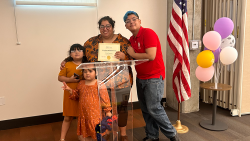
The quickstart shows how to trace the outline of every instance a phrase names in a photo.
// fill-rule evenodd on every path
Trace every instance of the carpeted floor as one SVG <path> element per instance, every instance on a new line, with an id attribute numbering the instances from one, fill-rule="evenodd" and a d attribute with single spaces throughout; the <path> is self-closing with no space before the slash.
<path id="1" fill-rule="evenodd" d="M 228 125 L 228 129 L 224 131 L 213 131 L 207 130 L 201 127 L 199 124 L 201 120 L 208 120 L 212 119 L 212 113 L 213 105 L 200 102 L 200 111 L 196 112 L 188 113 L 182 113 L 181 116 L 181 123 L 189 128 L 189 132 L 188 132 L 184 134 L 179 134 L 181 141 L 250 141 L 250 115 L 244 115 L 241 117 L 235 116 L 237 117 L 232 117 L 229 110 L 218 107 L 217 108 L 216 120 L 222 121 Z M 144 127 L 139 127 L 141 128 L 134 128 L 133 131 L 134 141 L 142 141 L 142 140 L 145 136 L 145 132 Z M 177 119 L 177 112 L 171 108 L 167 107 L 166 112 L 172 124 L 176 124 L 175 123 Z M 169 141 L 160 131 L 159 139 L 160 137 L 160 141 Z"/>
<path id="2" fill-rule="evenodd" d="M 241 117 L 232 117 L 229 110 L 217 107 L 217 119 L 223 121 L 228 125 L 228 129 L 224 131 L 212 131 L 202 128 L 199 124 L 201 120 L 207 120 L 212 118 L 212 111 L 213 105 L 200 102 L 200 109 L 198 112 L 186 113 L 181 114 L 181 123 L 189 128 L 189 132 L 184 134 L 179 134 L 181 141 L 250 141 L 250 115 L 244 115 Z M 56 122 L 54 123 L 50 123 L 18 128 L 6 130 L 0 130 L 0 141 L 58 141 L 60 137 L 62 122 Z M 133 125 L 128 128 L 127 133 L 128 135 L 133 135 L 133 140 L 131 136 L 130 136 L 128 141 L 141 141 L 145 136 L 145 132 L 144 128 L 145 124 L 140 110 L 136 109 L 133 113 L 133 120 L 129 119 L 129 124 L 133 123 Z M 67 134 L 66 141 L 78 141 L 76 134 L 76 130 L 77 124 L 76 120 L 72 124 Z M 175 124 L 177 117 L 177 111 L 167 107 L 166 112 L 172 124 Z M 169 141 L 160 131 L 160 141 Z M 131 127 L 134 127 L 133 133 Z"/>
<path id="3" fill-rule="evenodd" d="M 133 141 L 142 141 L 143 138 L 145 138 L 145 131 L 143 127 L 139 128 L 137 128 L 133 129 L 133 134 L 134 136 Z M 160 140 L 163 141 L 169 141 L 168 138 L 166 138 L 160 131 L 159 136 Z"/>
<path id="4" fill-rule="evenodd" d="M 133 129 L 127 130 L 127 132 L 128 140 L 130 141 L 134 140 L 132 141 L 142 141 L 143 139 L 144 137 L 145 139 L 145 132 L 144 127 L 139 127 L 141 128 L 135 128 L 132 130 Z M 160 131 L 159 135 L 160 141 L 169 141 L 168 138 L 166 138 Z M 111 141 L 113 140 L 112 134 L 111 133 L 110 140 Z M 120 135 L 121 134 L 117 135 L 120 136 Z M 132 138 L 133 136 L 133 140 Z"/>

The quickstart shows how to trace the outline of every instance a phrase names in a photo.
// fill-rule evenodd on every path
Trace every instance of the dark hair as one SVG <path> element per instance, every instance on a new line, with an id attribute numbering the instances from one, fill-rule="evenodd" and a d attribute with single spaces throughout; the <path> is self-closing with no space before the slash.
<path id="1" fill-rule="evenodd" d="M 106 17 L 102 17 L 98 22 L 99 26 L 100 29 L 101 23 L 103 21 L 108 21 L 112 26 L 113 29 L 115 25 L 115 21 L 110 17 L 108 16 L 104 16 Z"/>
<path id="2" fill-rule="evenodd" d="M 124 16 L 123 19 L 125 23 L 126 21 L 126 20 L 128 16 L 133 14 L 139 18 L 139 15 L 134 11 L 127 11 Z"/>
<path id="3" fill-rule="evenodd" d="M 82 45 L 78 44 L 73 44 L 70 48 L 69 52 L 68 50 L 69 56 L 69 57 L 64 60 L 64 61 L 69 62 L 69 61 L 73 61 L 73 59 L 70 55 L 71 53 L 71 51 L 76 50 L 83 50 L 84 55 L 82 59 L 82 63 L 87 62 L 87 59 L 85 55 L 85 49 Z"/>
<path id="4" fill-rule="evenodd" d="M 84 70 L 88 70 L 91 69 L 95 71 L 96 73 L 96 68 L 89 68 L 87 69 L 82 69 L 82 73 Z"/>

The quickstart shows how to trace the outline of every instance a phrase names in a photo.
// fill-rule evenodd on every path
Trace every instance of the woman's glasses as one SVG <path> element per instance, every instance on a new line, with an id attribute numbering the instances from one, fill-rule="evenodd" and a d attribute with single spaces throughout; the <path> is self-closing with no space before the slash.
<path id="1" fill-rule="evenodd" d="M 103 25 L 100 26 L 100 29 L 104 29 L 105 28 L 109 30 L 111 27 L 111 25 L 109 24 L 105 26 Z"/>

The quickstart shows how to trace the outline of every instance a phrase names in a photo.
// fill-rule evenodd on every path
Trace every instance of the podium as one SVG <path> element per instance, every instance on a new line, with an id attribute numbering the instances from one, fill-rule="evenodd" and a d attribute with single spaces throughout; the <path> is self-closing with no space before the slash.
<path id="1" fill-rule="evenodd" d="M 83 63 L 79 65 L 76 69 L 89 69 L 94 67 L 96 70 L 98 85 L 99 103 L 100 107 L 100 111 L 102 114 L 100 118 L 101 128 L 100 134 L 104 137 L 100 140 L 106 139 L 104 140 L 115 141 L 121 140 L 120 137 L 119 127 L 126 126 L 126 132 L 128 141 L 133 141 L 133 112 L 130 111 L 133 110 L 133 96 L 131 90 L 131 82 L 130 78 L 132 73 L 131 66 L 139 65 L 148 61 L 148 59 L 143 59 L 141 60 L 128 60 L 112 62 L 93 62 Z M 111 122 L 110 127 L 113 129 L 110 131 L 106 129 L 104 124 L 102 125 L 101 121 L 105 116 L 103 115 L 104 111 L 102 109 L 102 96 L 99 92 L 104 90 L 102 89 L 107 89 L 108 91 L 112 109 L 112 119 L 109 119 L 109 122 Z M 103 87 L 104 84 L 107 87 Z"/>

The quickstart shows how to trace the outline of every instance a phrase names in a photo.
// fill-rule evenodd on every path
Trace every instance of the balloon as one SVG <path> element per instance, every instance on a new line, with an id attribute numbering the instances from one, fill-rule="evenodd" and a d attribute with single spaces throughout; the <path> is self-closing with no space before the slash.
<path id="1" fill-rule="evenodd" d="M 235 43 L 235 37 L 233 35 L 229 35 L 229 36 L 223 39 L 222 40 L 220 48 L 222 49 L 226 47 L 234 47 Z"/>
<path id="2" fill-rule="evenodd" d="M 228 65 L 233 63 L 237 58 L 238 57 L 238 53 L 236 49 L 232 47 L 226 47 L 221 51 L 220 56 L 220 60 L 223 64 Z"/>
<path id="3" fill-rule="evenodd" d="M 229 36 L 232 32 L 234 28 L 234 24 L 232 20 L 231 19 L 226 17 L 221 17 L 223 18 L 220 18 L 215 22 L 214 27 L 214 31 L 216 31 L 220 34 L 222 39 L 223 39 Z"/>
<path id="4" fill-rule="evenodd" d="M 196 60 L 198 65 L 203 68 L 207 68 L 211 66 L 212 64 L 213 66 L 214 60 L 214 53 L 213 55 L 212 51 L 208 50 L 204 50 L 206 51 L 203 51 L 199 53 Z"/>
<path id="5" fill-rule="evenodd" d="M 214 73 L 214 67 L 212 66 L 207 68 L 203 68 L 199 66 L 198 66 L 195 73 L 197 78 L 201 81 L 208 81 L 213 77 Z"/>
<path id="6" fill-rule="evenodd" d="M 210 31 L 206 33 L 205 34 L 203 37 L 203 43 L 207 48 L 211 50 L 215 50 L 220 46 L 221 42 L 221 37 L 219 33 L 215 31 Z"/>
<path id="7" fill-rule="evenodd" d="M 219 55 L 221 51 L 221 48 L 219 48 L 216 50 L 211 52 L 214 54 L 214 59 L 215 57 L 214 63 L 217 63 L 219 58 Z M 204 50 L 208 50 L 210 49 L 207 49 L 205 46 Z"/>

